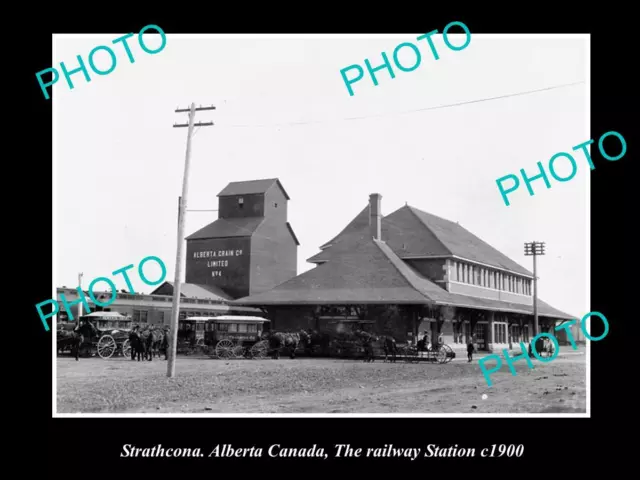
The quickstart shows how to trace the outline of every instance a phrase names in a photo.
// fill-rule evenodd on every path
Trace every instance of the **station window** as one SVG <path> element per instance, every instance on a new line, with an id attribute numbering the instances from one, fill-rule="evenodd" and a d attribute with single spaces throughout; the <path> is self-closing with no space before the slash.
<path id="1" fill-rule="evenodd" d="M 133 310 L 133 312 L 132 319 L 134 323 L 146 323 L 147 321 L 148 313 L 147 311 L 139 310 Z"/>
<path id="2" fill-rule="evenodd" d="M 507 325 L 504 323 L 495 323 L 494 325 L 494 329 L 495 337 L 494 339 L 495 343 L 500 343 L 502 344 L 507 343 Z"/>
<path id="3" fill-rule="evenodd" d="M 512 341 L 518 344 L 521 340 L 520 335 L 520 327 L 517 325 L 512 325 L 511 327 L 512 337 Z"/>
<path id="4" fill-rule="evenodd" d="M 463 323 L 460 321 L 458 321 L 453 324 L 454 332 L 454 337 L 453 339 L 454 343 L 460 343 L 460 344 L 464 343 L 463 328 Z"/>
<path id="5" fill-rule="evenodd" d="M 474 331 L 474 334 L 476 337 L 478 343 L 484 343 L 485 331 L 485 324 L 476 323 Z"/>

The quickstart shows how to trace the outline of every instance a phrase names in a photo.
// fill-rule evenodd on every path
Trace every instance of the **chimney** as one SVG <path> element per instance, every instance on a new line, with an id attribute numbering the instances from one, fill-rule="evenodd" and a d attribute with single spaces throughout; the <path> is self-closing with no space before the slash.
<path id="1" fill-rule="evenodd" d="M 369 210 L 370 216 L 369 220 L 370 232 L 372 237 L 377 240 L 381 240 L 381 195 L 377 193 L 370 194 L 369 206 Z"/>

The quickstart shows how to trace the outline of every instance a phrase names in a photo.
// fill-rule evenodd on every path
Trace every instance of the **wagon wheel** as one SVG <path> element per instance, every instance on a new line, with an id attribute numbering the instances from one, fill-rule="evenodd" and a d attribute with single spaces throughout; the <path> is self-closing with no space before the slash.
<path id="1" fill-rule="evenodd" d="M 215 348 L 215 352 L 218 358 L 228 359 L 233 357 L 233 350 L 235 346 L 233 342 L 227 339 L 223 339 L 217 343 Z"/>
<path id="2" fill-rule="evenodd" d="M 130 341 L 127 339 L 122 343 L 121 348 L 122 355 L 125 357 L 130 357 L 131 353 L 131 348 Z"/>
<path id="3" fill-rule="evenodd" d="M 99 356 L 104 359 L 112 357 L 117 348 L 116 342 L 114 338 L 110 335 L 103 335 L 99 340 L 97 346 L 97 351 Z"/>
<path id="4" fill-rule="evenodd" d="M 446 351 L 447 356 L 446 358 L 446 362 L 444 363 L 448 363 L 452 361 L 455 356 L 455 353 L 454 353 L 452 348 L 449 346 L 445 344 L 443 347 Z"/>
<path id="5" fill-rule="evenodd" d="M 441 346 L 435 353 L 435 358 L 438 363 L 442 364 L 447 363 L 447 350 L 443 347 L 445 346 Z"/>
<path id="6" fill-rule="evenodd" d="M 232 358 L 243 358 L 244 356 L 245 348 L 241 345 L 236 345 L 232 350 Z"/>
<path id="7" fill-rule="evenodd" d="M 250 349 L 250 354 L 252 358 L 266 358 L 268 351 L 268 343 L 266 340 L 262 340 L 253 345 Z"/>

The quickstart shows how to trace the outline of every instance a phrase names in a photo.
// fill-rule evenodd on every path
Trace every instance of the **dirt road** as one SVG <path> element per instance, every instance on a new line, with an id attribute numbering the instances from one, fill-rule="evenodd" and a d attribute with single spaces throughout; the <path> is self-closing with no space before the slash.
<path id="1" fill-rule="evenodd" d="M 561 356 L 547 365 L 534 360 L 535 369 L 530 370 L 524 361 L 517 362 L 517 376 L 512 376 L 506 365 L 490 378 L 495 383 L 489 388 L 476 361 L 470 364 L 458 359 L 446 365 L 391 363 L 365 363 L 355 360 L 322 359 L 234 360 L 229 361 L 190 357 L 179 357 L 176 363 L 176 378 L 166 378 L 167 361 L 137 362 L 122 358 L 103 360 L 98 358 L 82 359 L 78 362 L 70 358 L 60 357 L 57 361 L 57 404 L 59 413 L 350 413 L 584 413 L 586 405 L 586 368 L 584 355 Z"/>

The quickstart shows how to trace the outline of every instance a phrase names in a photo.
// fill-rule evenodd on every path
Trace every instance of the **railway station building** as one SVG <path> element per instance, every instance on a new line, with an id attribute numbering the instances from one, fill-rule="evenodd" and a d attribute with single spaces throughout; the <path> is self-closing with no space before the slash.
<path id="1" fill-rule="evenodd" d="M 270 289 L 233 300 L 233 304 L 264 309 L 271 322 L 271 328 L 280 331 L 305 329 L 328 330 L 350 321 L 370 322 L 377 333 L 393 335 L 397 341 L 413 343 L 427 331 L 432 341 L 442 334 L 444 342 L 459 351 L 464 351 L 469 340 L 473 337 L 478 348 L 485 351 L 519 348 L 519 341 L 527 344 L 533 336 L 533 274 L 458 224 L 407 205 L 386 216 L 381 216 L 381 194 L 371 194 L 368 205 L 337 235 L 320 247 L 320 252 L 307 260 L 317 265 L 310 270 L 287 280 Z M 564 344 L 563 331 L 554 332 L 552 328 L 566 321 L 578 318 L 561 311 L 537 298 L 539 332 L 550 331 Z M 574 325 L 571 332 L 578 341 L 583 340 L 579 327 Z"/>

